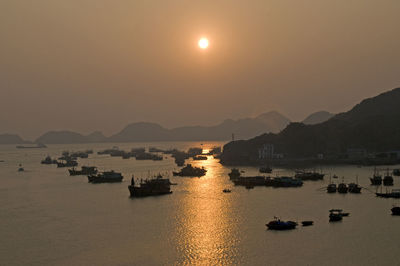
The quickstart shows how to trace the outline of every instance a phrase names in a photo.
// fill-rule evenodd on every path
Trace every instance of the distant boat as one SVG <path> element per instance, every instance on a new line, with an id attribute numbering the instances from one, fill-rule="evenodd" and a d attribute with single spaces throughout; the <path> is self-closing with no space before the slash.
<path id="1" fill-rule="evenodd" d="M 123 178 L 123 177 L 120 173 L 112 171 L 107 171 L 94 175 L 88 175 L 88 181 L 91 183 L 108 183 L 121 182 Z"/>
<path id="2" fill-rule="evenodd" d="M 392 215 L 394 215 L 399 216 L 400 214 L 400 207 L 394 207 L 390 210 L 392 211 Z"/>
<path id="3" fill-rule="evenodd" d="M 229 189 L 224 189 L 223 192 L 226 193 L 230 193 L 232 191 Z"/>
<path id="4" fill-rule="evenodd" d="M 342 178 L 342 183 L 339 184 L 337 189 L 338 193 L 344 194 L 348 193 L 348 188 L 347 184 L 344 183 L 344 178 Z"/>
<path id="5" fill-rule="evenodd" d="M 387 172 L 383 179 L 383 184 L 386 186 L 393 186 L 393 178 L 389 171 L 389 169 L 387 169 Z"/>
<path id="6" fill-rule="evenodd" d="M 24 169 L 20 163 L 19 165 L 18 172 L 23 172 L 24 170 Z"/>
<path id="7" fill-rule="evenodd" d="M 337 188 L 336 184 L 332 183 L 328 185 L 327 188 L 327 193 L 335 193 L 337 192 Z"/>
<path id="8" fill-rule="evenodd" d="M 47 146 L 45 144 L 39 143 L 34 146 L 24 146 L 20 145 L 16 146 L 16 148 L 21 149 L 25 149 L 40 148 L 47 148 Z"/>
<path id="9" fill-rule="evenodd" d="M 269 230 L 291 230 L 296 228 L 297 224 L 296 222 L 290 221 L 281 221 L 279 218 L 275 217 L 275 219 L 267 224 L 266 225 Z"/>
<path id="10" fill-rule="evenodd" d="M 97 174 L 97 168 L 93 166 L 83 166 L 82 165 L 81 170 L 74 169 L 76 168 L 68 169 L 70 176 L 83 175 L 93 175 Z"/>
<path id="11" fill-rule="evenodd" d="M 315 181 L 318 180 L 323 180 L 325 174 L 323 174 L 313 171 L 315 172 L 298 171 L 296 171 L 295 177 L 298 178 L 299 178 L 304 181 L 309 180 Z"/>
<path id="12" fill-rule="evenodd" d="M 259 168 L 259 172 L 262 173 L 272 173 L 272 168 L 268 166 L 263 167 Z"/>
<path id="13" fill-rule="evenodd" d="M 388 198 L 400 198 L 400 189 L 394 189 L 390 192 L 382 193 L 383 192 L 379 193 L 375 193 L 377 197 Z"/>
<path id="14" fill-rule="evenodd" d="M 141 181 L 137 187 L 135 184 L 134 178 L 132 175 L 131 183 L 128 187 L 130 194 L 131 197 L 138 197 L 155 196 L 160 195 L 171 194 L 172 192 L 170 188 L 171 183 L 169 179 L 164 178 L 160 173 L 158 176 L 153 179 L 141 180 Z"/>
<path id="15" fill-rule="evenodd" d="M 382 176 L 380 175 L 379 174 L 375 166 L 374 171 L 374 173 L 372 178 L 370 178 L 371 184 L 372 185 L 381 185 L 382 183 Z"/>
<path id="16" fill-rule="evenodd" d="M 302 226 L 309 226 L 313 225 L 313 221 L 302 221 L 301 224 L 302 222 Z"/>
<path id="17" fill-rule="evenodd" d="M 352 183 L 348 184 L 348 189 L 349 193 L 357 194 L 361 193 L 361 191 L 362 187 L 358 185 L 358 175 L 356 178 L 356 183 Z"/>
<path id="18" fill-rule="evenodd" d="M 328 211 L 330 212 L 329 216 L 329 221 L 332 222 L 341 221 L 343 218 L 343 214 L 341 209 L 332 209 Z"/>

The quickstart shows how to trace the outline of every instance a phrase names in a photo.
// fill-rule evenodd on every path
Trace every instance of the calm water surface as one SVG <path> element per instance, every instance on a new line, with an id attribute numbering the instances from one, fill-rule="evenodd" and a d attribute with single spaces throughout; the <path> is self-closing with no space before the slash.
<path id="1" fill-rule="evenodd" d="M 254 265 L 400 265 L 400 217 L 390 216 L 392 204 L 400 205 L 400 200 L 376 198 L 368 179 L 374 170 L 370 167 L 345 166 L 321 168 L 326 173 L 333 173 L 345 178 L 345 182 L 353 182 L 358 174 L 360 184 L 370 190 L 363 190 L 361 195 L 328 194 L 319 188 L 326 186 L 329 180 L 305 183 L 302 188 L 277 188 L 257 187 L 251 190 L 233 186 L 228 177 L 230 169 L 222 166 L 212 156 L 206 161 L 194 161 L 193 165 L 204 166 L 208 169 L 207 175 L 201 178 L 170 177 L 178 186 L 172 186 L 173 194 L 166 196 L 130 199 L 128 188 L 131 174 L 142 179 L 159 172 L 168 173 L 178 169 L 171 158 L 160 161 L 139 161 L 93 154 L 87 159 L 79 159 L 79 165 L 96 165 L 101 170 L 113 169 L 122 172 L 125 177 L 124 182 L 116 184 L 89 184 L 84 176 L 69 177 L 66 168 L 57 168 L 53 165 L 41 165 L 40 161 L 47 155 L 58 156 L 64 150 L 75 151 L 89 149 L 96 151 L 112 147 L 112 144 L 51 145 L 46 149 L 20 150 L 7 145 L 0 146 L 0 172 L 0 265 L 162 265 L 166 264 L 201 265 L 229 265 L 233 264 Z M 296 221 L 314 220 L 315 225 L 286 232 L 275 232 L 266 230 L 265 224 L 275 216 Z M 187 148 L 201 145 L 191 142 L 143 143 L 117 144 L 121 149 L 129 150 L 134 147 Z M 339 223 L 328 223 L 328 211 L 332 208 L 342 208 L 352 214 Z M 256 174 L 258 169 L 249 167 L 241 167 L 247 175 Z M 273 174 L 292 174 L 291 170 L 275 169 Z M 17 172 L 19 162 L 23 164 L 26 172 Z M 224 143 L 204 143 L 204 148 Z M 395 188 L 400 186 L 400 177 L 395 177 Z M 231 194 L 221 193 L 224 188 L 233 189 Z"/>

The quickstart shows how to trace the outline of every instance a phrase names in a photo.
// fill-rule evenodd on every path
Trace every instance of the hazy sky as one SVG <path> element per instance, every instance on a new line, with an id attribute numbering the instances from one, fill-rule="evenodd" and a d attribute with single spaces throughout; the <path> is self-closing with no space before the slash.
<path id="1" fill-rule="evenodd" d="M 107 135 L 117 132 L 129 122 L 144 121 L 158 122 L 167 127 L 199 124 L 210 125 L 227 118 L 237 118 L 255 115 L 265 111 L 276 110 L 294 120 L 301 120 L 311 112 L 322 110 L 337 112 L 345 111 L 363 98 L 372 96 L 400 85 L 400 0 L 255 0 L 251 1 L 129 0 L 0 0 L 0 133 L 18 133 L 25 138 L 32 139 L 50 129 L 67 129 L 85 133 L 100 129 Z M 209 50 L 201 51 L 196 43 L 202 35 L 210 40 Z"/>

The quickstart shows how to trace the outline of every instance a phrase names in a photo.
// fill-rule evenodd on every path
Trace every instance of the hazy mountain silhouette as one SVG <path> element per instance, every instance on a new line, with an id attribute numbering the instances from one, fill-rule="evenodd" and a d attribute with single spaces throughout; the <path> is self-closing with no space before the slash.
<path id="1" fill-rule="evenodd" d="M 140 122 L 127 125 L 123 130 L 107 138 L 99 132 L 95 132 L 87 136 L 77 133 L 69 131 L 51 131 L 46 133 L 37 139 L 36 142 L 51 144 L 98 142 L 128 142 L 151 141 L 187 141 L 191 140 L 195 141 L 220 140 L 229 140 L 234 133 L 236 139 L 245 139 L 253 137 L 266 132 L 272 132 L 277 133 L 289 124 L 290 120 L 277 112 L 273 111 L 262 114 L 254 118 L 247 118 L 235 120 L 229 119 L 215 126 L 190 126 L 167 129 L 155 123 Z"/>
<path id="2" fill-rule="evenodd" d="M 225 145 L 222 157 L 222 162 L 229 164 L 234 163 L 253 163 L 257 161 L 258 157 L 258 149 L 264 144 L 269 143 L 274 144 L 276 153 L 282 153 L 288 158 L 311 157 L 315 156 L 320 153 L 327 155 L 335 155 L 346 152 L 350 148 L 363 148 L 371 152 L 378 151 L 400 150 L 400 87 L 371 98 L 366 99 L 347 112 L 336 115 L 327 121 L 316 125 L 306 125 L 302 123 L 292 123 L 278 134 L 264 134 L 247 141 L 241 141 L 231 142 Z"/>
<path id="3" fill-rule="evenodd" d="M 334 116 L 335 115 L 326 111 L 320 111 L 311 114 L 306 118 L 302 121 L 303 124 L 310 125 L 318 124 L 324 122 L 328 120 Z"/>
<path id="4" fill-rule="evenodd" d="M 0 144 L 22 144 L 27 143 L 29 142 L 25 141 L 19 136 L 15 134 L 0 134 Z"/>
<path id="5" fill-rule="evenodd" d="M 53 144 L 65 144 L 80 143 L 103 142 L 107 139 L 106 138 L 101 132 L 95 132 L 86 136 L 75 132 L 69 131 L 49 131 L 41 136 L 35 141 L 36 143 Z"/>

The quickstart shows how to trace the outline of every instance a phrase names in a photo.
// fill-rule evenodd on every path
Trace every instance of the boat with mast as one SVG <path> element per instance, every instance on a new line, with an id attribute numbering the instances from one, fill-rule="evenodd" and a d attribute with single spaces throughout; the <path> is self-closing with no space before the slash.
<path id="1" fill-rule="evenodd" d="M 371 184 L 372 185 L 381 185 L 382 183 L 382 177 L 377 170 L 376 166 L 374 169 L 374 173 L 372 178 L 370 178 Z"/>

